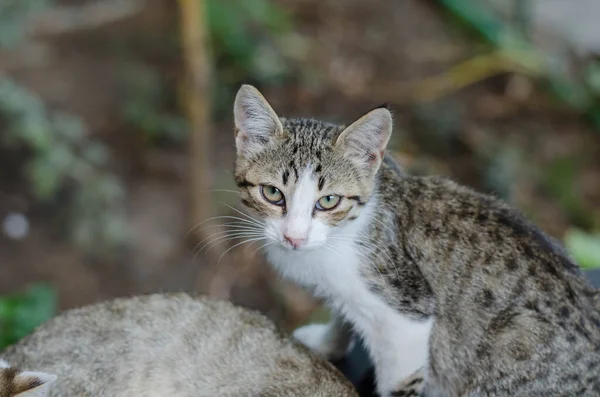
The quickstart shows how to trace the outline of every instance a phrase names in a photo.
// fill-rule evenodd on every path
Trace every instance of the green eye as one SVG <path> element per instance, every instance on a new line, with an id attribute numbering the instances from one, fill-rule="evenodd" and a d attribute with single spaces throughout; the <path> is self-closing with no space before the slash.
<path id="1" fill-rule="evenodd" d="M 261 185 L 261 194 L 265 200 L 272 204 L 281 206 L 285 204 L 285 199 L 283 193 L 277 188 L 273 186 L 267 185 Z"/>
<path id="2" fill-rule="evenodd" d="M 329 195 L 321 198 L 317 201 L 316 206 L 317 209 L 323 211 L 331 210 L 338 206 L 342 198 L 338 195 Z"/>

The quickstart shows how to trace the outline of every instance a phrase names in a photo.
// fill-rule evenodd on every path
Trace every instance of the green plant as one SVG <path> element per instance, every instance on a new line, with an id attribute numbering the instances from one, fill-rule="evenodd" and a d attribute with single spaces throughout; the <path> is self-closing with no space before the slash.
<path id="1" fill-rule="evenodd" d="M 26 149 L 28 153 L 23 169 L 24 175 L 29 182 L 35 198 L 42 203 L 52 203 L 62 192 L 68 192 L 70 200 L 67 212 L 68 232 L 75 243 L 88 252 L 95 253 L 127 243 L 129 237 L 121 214 L 124 198 L 124 189 L 116 176 L 105 170 L 110 156 L 108 148 L 90 139 L 82 121 L 72 115 L 49 112 L 40 98 L 8 77 L 0 75 L 0 124 L 3 130 L 0 140 L 4 150 Z M 0 47 L 9 47 L 19 42 L 25 23 L 38 12 L 51 4 L 53 0 L 2 0 L 0 4 Z"/>
<path id="2" fill-rule="evenodd" d="M 235 91 L 234 87 L 241 81 L 267 83 L 277 83 L 286 77 L 290 67 L 285 52 L 285 47 L 291 47 L 282 44 L 290 33 L 291 19 L 282 9 L 269 0 L 207 0 L 207 20 L 216 67 L 213 103 L 219 117 L 227 113 Z"/>
<path id="3" fill-rule="evenodd" d="M 124 91 L 124 103 L 122 109 L 122 113 L 124 120 L 139 130 L 151 145 L 164 140 L 168 143 L 181 144 L 187 137 L 188 125 L 184 118 L 166 110 L 165 98 L 167 97 L 167 89 L 162 82 L 159 74 L 150 68 L 138 63 L 124 65 L 120 78 L 122 90 Z"/>
<path id="4" fill-rule="evenodd" d="M 581 158 L 573 156 L 568 156 L 557 159 L 542 170 L 541 181 L 546 190 L 553 196 L 564 211 L 568 214 L 571 221 L 579 227 L 588 228 L 592 227 L 593 220 L 590 216 L 581 198 L 580 193 L 574 183 L 577 179 L 577 174 L 581 168 Z"/>
<path id="5" fill-rule="evenodd" d="M 53 288 L 44 284 L 38 284 L 30 287 L 22 292 L 0 297 L 0 349 L 14 343 L 25 336 L 31 333 L 35 328 L 55 315 L 57 310 L 56 298 L 56 294 Z"/>
<path id="6" fill-rule="evenodd" d="M 569 229 L 565 235 L 565 244 L 568 251 L 582 268 L 600 268 L 600 233 L 592 234 L 588 234 L 578 229 Z"/>
<path id="7" fill-rule="evenodd" d="M 20 41 L 22 37 L 24 24 L 36 13 L 45 9 L 51 2 L 51 0 L 2 0 L 0 3 L 0 48 L 10 48 Z"/>
<path id="8" fill-rule="evenodd" d="M 206 0 L 206 21 L 210 39 L 211 54 L 215 65 L 212 81 L 212 107 L 217 118 L 228 116 L 235 91 L 240 81 L 273 84 L 281 81 L 287 76 L 290 69 L 289 58 L 293 56 L 295 49 L 303 49 L 302 40 L 291 33 L 291 18 L 271 0 Z M 181 144 L 187 138 L 188 126 L 186 120 L 179 114 L 169 109 L 174 95 L 174 87 L 168 85 L 159 72 L 140 62 L 129 62 L 121 69 L 120 84 L 123 94 L 123 102 L 122 113 L 124 120 L 137 130 L 149 144 Z"/>
<path id="9" fill-rule="evenodd" d="M 3 126 L 3 134 L 0 139 L 0 143 L 7 149 L 26 148 L 30 154 L 24 164 L 24 174 L 28 180 L 35 197 L 42 203 L 51 203 L 63 192 L 68 192 L 71 199 L 67 214 L 68 231 L 75 243 L 88 252 L 95 253 L 108 248 L 114 248 L 127 242 L 129 237 L 121 212 L 124 200 L 124 189 L 117 177 L 105 170 L 110 157 L 108 148 L 101 144 L 90 139 L 83 123 L 77 118 L 71 115 L 48 112 L 43 102 L 35 95 L 9 78 L 0 78 L 0 122 Z"/>

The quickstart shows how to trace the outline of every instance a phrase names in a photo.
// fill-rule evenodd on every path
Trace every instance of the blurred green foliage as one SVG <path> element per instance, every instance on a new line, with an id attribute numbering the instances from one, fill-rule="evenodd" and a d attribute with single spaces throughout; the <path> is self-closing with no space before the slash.
<path id="1" fill-rule="evenodd" d="M 161 79 L 160 74 L 151 68 L 138 62 L 131 62 L 123 66 L 120 75 L 120 85 L 124 91 L 122 111 L 123 119 L 142 134 L 147 143 L 151 145 L 162 144 L 182 144 L 187 137 L 188 126 L 185 118 L 167 109 L 168 105 L 166 100 L 169 96 L 168 88 Z"/>
<path id="2" fill-rule="evenodd" d="M 116 176 L 106 171 L 110 157 L 109 148 L 89 138 L 85 126 L 81 120 L 69 114 L 48 111 L 43 101 L 33 93 L 8 77 L 0 75 L 0 120 L 3 130 L 0 140 L 0 145 L 6 150 L 25 148 L 29 154 L 22 170 L 36 199 L 43 203 L 51 203 L 57 200 L 62 192 L 69 192 L 69 203 L 66 220 L 68 233 L 75 243 L 88 252 L 97 253 L 107 248 L 114 248 L 127 242 L 129 236 L 120 212 L 124 201 L 124 188 Z M 0 47 L 14 46 L 19 40 L 26 21 L 50 4 L 51 0 L 2 0 L 0 4 Z"/>
<path id="3" fill-rule="evenodd" d="M 110 151 L 106 146 L 89 138 L 84 123 L 72 115 L 51 113 L 36 95 L 9 78 L 0 75 L 0 121 L 5 131 L 0 139 L 0 144 L 6 150 L 26 148 L 30 155 L 24 164 L 23 171 L 36 198 L 43 203 L 55 203 L 66 192 L 68 199 L 66 209 L 67 231 L 75 243 L 90 253 L 104 251 L 126 244 L 131 238 L 121 215 L 125 192 L 121 181 L 106 169 L 110 160 Z M 215 60 L 213 106 L 217 115 L 228 115 L 235 89 L 241 80 L 256 82 L 275 82 L 285 76 L 288 69 L 281 47 L 280 39 L 290 32 L 291 22 L 289 16 L 268 0 L 208 0 L 207 5 L 208 27 L 212 41 L 211 48 Z M 138 62 L 132 62 L 123 69 L 121 80 L 124 91 L 122 113 L 124 120 L 141 133 L 148 144 L 181 144 L 187 136 L 187 124 L 184 117 L 175 110 L 169 110 L 169 98 L 176 98 L 173 85 L 166 82 L 157 71 Z M 0 2 L 0 46 L 13 46 L 18 43 L 27 20 L 51 4 L 53 0 L 7 0 Z"/>
<path id="4" fill-rule="evenodd" d="M 240 73 L 267 78 L 280 71 L 266 70 L 267 66 L 261 63 L 259 48 L 262 44 L 260 38 L 266 39 L 265 35 L 281 34 L 288 32 L 291 26 L 291 22 L 287 14 L 268 0 L 207 0 L 208 27 L 213 43 L 213 52 L 217 60 L 224 61 L 220 64 L 227 66 L 227 73 Z"/>
<path id="5" fill-rule="evenodd" d="M 573 60 L 569 58 L 570 52 L 565 48 L 565 54 L 560 56 L 547 54 L 535 47 L 526 34 L 529 20 L 527 13 L 530 7 L 529 0 L 512 0 L 517 14 L 516 21 L 504 21 L 482 2 L 478 0 L 436 0 L 461 23 L 466 25 L 475 32 L 487 43 L 497 49 L 503 50 L 513 63 L 545 83 L 550 91 L 562 102 L 579 112 L 586 115 L 595 127 L 600 129 L 600 90 L 598 90 L 598 81 L 600 81 L 600 63 L 596 60 L 587 60 L 587 67 L 582 69 L 579 76 L 568 76 L 564 70 L 570 70 Z"/>
<path id="6" fill-rule="evenodd" d="M 600 268 L 600 233 L 593 234 L 589 234 L 577 229 L 570 229 L 565 235 L 565 244 L 567 249 L 581 268 Z"/>
<path id="7" fill-rule="evenodd" d="M 217 117 L 229 116 L 230 106 L 237 86 L 241 81 L 255 83 L 264 83 L 275 84 L 284 80 L 291 70 L 281 44 L 285 37 L 291 34 L 292 21 L 288 14 L 270 0 L 207 0 L 207 20 L 215 66 L 215 76 L 213 96 L 213 105 Z"/>
<path id="8" fill-rule="evenodd" d="M 25 22 L 36 13 L 45 9 L 51 2 L 51 0 L 0 0 L 0 48 L 10 48 L 19 42 L 22 36 Z"/>
<path id="9" fill-rule="evenodd" d="M 590 229 L 593 225 L 593 218 L 589 214 L 583 203 L 580 195 L 580 191 L 574 183 L 577 179 L 577 175 L 580 171 L 581 167 L 581 159 L 578 157 L 568 156 L 557 159 L 551 164 L 542 170 L 542 184 L 557 201 L 563 210 L 569 215 L 570 221 L 579 227 Z"/>
<path id="10" fill-rule="evenodd" d="M 53 288 L 44 284 L 38 284 L 30 287 L 24 291 L 10 295 L 0 297 L 0 350 L 12 344 L 32 332 L 35 328 L 55 315 L 57 311 L 57 298 Z"/>
<path id="11" fill-rule="evenodd" d="M 297 50 L 303 50 L 303 41 L 293 34 L 291 17 L 271 0 L 207 0 L 207 27 L 210 39 L 210 54 L 214 62 L 214 69 L 212 73 L 212 108 L 217 119 L 229 117 L 233 98 L 240 82 L 247 82 L 257 84 L 277 84 L 290 75 L 291 68 L 290 57 Z M 177 98 L 176 86 L 166 80 L 158 70 L 140 62 L 128 61 L 122 68 L 120 76 L 120 85 L 123 91 L 123 102 L 122 113 L 124 120 L 143 136 L 144 140 L 150 145 L 174 145 L 183 143 L 187 137 L 188 126 L 184 116 L 172 108 L 173 98 Z"/>
<path id="12" fill-rule="evenodd" d="M 78 245 L 89 252 L 98 252 L 105 248 L 113 248 L 126 242 L 128 237 L 127 229 L 120 214 L 124 199 L 124 188 L 116 176 L 105 170 L 111 155 L 107 147 L 89 138 L 84 124 L 76 117 L 66 114 L 48 112 L 44 104 L 37 96 L 7 77 L 0 77 L 0 121 L 3 126 L 3 133 L 0 139 L 0 144 L 7 150 L 25 147 L 30 154 L 23 166 L 24 175 L 29 182 L 34 195 L 41 203 L 52 203 L 64 192 L 68 192 L 70 199 L 67 219 L 69 234 Z"/>

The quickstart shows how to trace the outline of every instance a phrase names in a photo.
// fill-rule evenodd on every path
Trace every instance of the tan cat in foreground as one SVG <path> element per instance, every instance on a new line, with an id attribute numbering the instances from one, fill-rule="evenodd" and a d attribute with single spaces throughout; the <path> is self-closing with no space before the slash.
<path id="1" fill-rule="evenodd" d="M 48 394 L 18 394 L 19 397 L 47 396 L 52 397 L 123 397 L 142 396 L 146 397 L 281 396 L 357 396 L 351 384 L 329 363 L 314 356 L 305 348 L 279 332 L 272 322 L 257 312 L 235 306 L 228 302 L 203 297 L 195 298 L 185 294 L 156 294 L 146 296 L 118 299 L 67 311 L 39 327 L 33 334 L 23 339 L 0 354 L 11 365 L 24 368 L 32 368 L 58 375 L 58 379 L 48 390 Z M 0 379 L 0 397 L 15 395 L 6 394 Z"/>

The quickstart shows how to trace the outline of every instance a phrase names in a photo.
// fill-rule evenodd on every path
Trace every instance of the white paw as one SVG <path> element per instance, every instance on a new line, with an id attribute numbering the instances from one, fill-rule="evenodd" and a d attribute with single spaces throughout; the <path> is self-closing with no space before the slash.
<path id="1" fill-rule="evenodd" d="M 330 327 L 326 324 L 310 324 L 296 329 L 293 333 L 293 337 L 312 351 L 324 357 L 329 360 L 338 360 L 345 356 L 348 346 L 337 345 L 335 339 L 330 337 Z"/>

